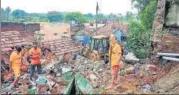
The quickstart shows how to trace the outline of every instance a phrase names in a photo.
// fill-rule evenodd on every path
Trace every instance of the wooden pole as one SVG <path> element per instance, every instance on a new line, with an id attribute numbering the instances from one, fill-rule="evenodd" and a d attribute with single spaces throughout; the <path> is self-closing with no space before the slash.
<path id="1" fill-rule="evenodd" d="M 99 8 L 98 3 L 97 1 L 96 12 L 96 36 L 97 34 L 97 29 L 98 25 L 97 27 L 98 21 L 98 12 Z"/>

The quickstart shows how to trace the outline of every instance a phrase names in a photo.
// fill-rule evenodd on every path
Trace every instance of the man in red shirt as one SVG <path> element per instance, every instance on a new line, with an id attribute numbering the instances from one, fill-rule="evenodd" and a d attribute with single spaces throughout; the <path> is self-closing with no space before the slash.
<path id="1" fill-rule="evenodd" d="M 32 78 L 35 72 L 35 68 L 37 67 L 38 74 L 42 73 L 41 72 L 41 64 L 40 60 L 41 56 L 41 49 L 37 47 L 39 46 L 36 46 L 39 44 L 36 42 L 33 43 L 33 49 L 32 47 L 29 51 L 30 61 L 31 61 L 30 72 L 30 78 L 32 81 Z"/>

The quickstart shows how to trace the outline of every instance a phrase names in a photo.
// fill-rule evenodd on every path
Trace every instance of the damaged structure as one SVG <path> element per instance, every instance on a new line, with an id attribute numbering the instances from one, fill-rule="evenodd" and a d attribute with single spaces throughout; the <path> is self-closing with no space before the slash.
<path id="1" fill-rule="evenodd" d="M 160 79 L 157 80 L 155 84 L 155 91 L 160 93 L 164 93 L 175 94 L 179 93 L 178 87 L 178 81 L 175 80 L 178 80 L 177 74 L 179 74 L 178 71 L 178 69 L 174 67 L 178 67 L 177 60 L 177 58 L 174 58 L 175 60 L 171 60 L 173 59 L 173 57 L 176 57 L 176 54 L 179 53 L 179 11 L 179 1 L 177 0 L 158 0 L 158 4 L 157 8 L 153 25 L 153 31 L 152 48 L 153 48 L 151 56 L 151 63 L 157 64 L 161 64 L 165 63 L 168 65 L 166 65 L 168 69 L 171 69 L 169 73 L 165 76 Z M 169 65 L 173 64 L 173 66 L 171 68 Z M 164 57 L 167 56 L 169 57 Z M 174 53 L 175 55 L 173 55 Z M 171 82 L 168 82 L 169 81 Z"/>
<path id="2" fill-rule="evenodd" d="M 176 16 L 179 14 L 178 10 L 179 2 L 178 0 L 158 0 L 158 6 L 156 12 L 154 21 L 153 26 L 153 37 L 152 41 L 153 41 L 152 45 L 153 49 L 153 55 L 156 55 L 157 52 L 163 52 L 174 53 L 179 52 L 178 48 L 179 46 L 178 42 L 179 38 L 178 34 L 179 32 L 179 24 L 178 26 L 179 19 L 178 21 L 179 16 Z"/>
<path id="3" fill-rule="evenodd" d="M 120 94 L 153 94 L 162 93 L 175 94 L 179 93 L 178 78 L 178 69 L 179 65 L 171 62 L 166 62 L 165 66 L 161 66 L 158 59 L 161 59 L 155 56 L 160 52 L 168 52 L 170 53 L 179 52 L 178 34 L 179 30 L 179 23 L 178 14 L 179 2 L 176 0 L 158 0 L 158 5 L 154 23 L 153 26 L 153 41 L 152 45 L 153 49 L 151 55 L 151 63 L 157 63 L 155 64 L 141 64 L 136 61 L 132 64 L 125 63 L 125 59 L 121 59 L 121 69 L 119 70 L 119 74 L 120 78 L 115 89 L 113 90 L 108 90 L 104 88 L 109 84 L 111 77 L 110 63 L 105 60 L 99 57 L 98 60 L 91 60 L 91 57 L 97 56 L 97 53 L 92 56 L 89 54 L 90 58 L 87 57 L 81 54 L 82 46 L 80 45 L 71 38 L 74 36 L 87 36 L 92 38 L 89 40 L 95 40 L 96 37 L 99 43 L 94 44 L 95 42 L 87 44 L 85 49 L 93 48 L 89 53 L 90 53 L 94 50 L 100 51 L 101 47 L 105 47 L 105 55 L 110 44 L 105 40 L 98 40 L 98 38 L 103 38 L 107 39 L 111 33 L 115 33 L 118 32 L 123 33 L 126 37 L 128 34 L 128 26 L 122 23 L 114 22 L 106 23 L 96 30 L 90 27 L 83 26 L 83 25 L 69 27 L 71 26 L 68 24 L 63 24 L 62 26 L 45 24 L 40 25 L 36 24 L 27 26 L 23 24 L 16 24 L 19 28 L 15 28 L 7 24 L 3 24 L 7 27 L 2 28 L 1 34 L 2 58 L 3 63 L 1 68 L 5 71 L 1 71 L 3 80 L 0 80 L 5 84 L 1 84 L 1 88 L 5 88 L 3 94 L 20 94 L 18 93 L 27 94 Z M 42 35 L 45 38 L 39 42 L 41 47 L 44 53 L 48 48 L 55 57 L 48 60 L 45 53 L 42 59 L 43 70 L 46 71 L 45 74 L 35 76 L 35 81 L 31 82 L 28 80 L 29 74 L 28 72 L 23 72 L 22 76 L 19 82 L 19 88 L 12 89 L 8 89 L 8 87 L 12 81 L 11 77 L 12 75 L 8 73 L 9 55 L 12 51 L 11 47 L 26 45 L 31 45 L 36 38 L 36 36 Z M 70 53 L 70 57 L 65 55 Z M 31 27 L 35 27 L 30 31 Z M 105 44 L 105 46 L 100 44 L 101 43 Z M 34 31 L 40 31 L 37 33 Z M 11 27 L 12 29 L 8 29 Z M 121 40 L 121 34 L 120 37 Z"/>

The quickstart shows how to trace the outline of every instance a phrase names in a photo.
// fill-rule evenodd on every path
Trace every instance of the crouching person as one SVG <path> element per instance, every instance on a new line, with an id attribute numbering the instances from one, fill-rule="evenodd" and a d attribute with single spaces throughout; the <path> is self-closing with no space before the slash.
<path id="1" fill-rule="evenodd" d="M 29 51 L 30 61 L 31 61 L 30 70 L 30 80 L 32 80 L 32 78 L 35 72 L 35 68 L 37 68 L 38 74 L 41 74 L 42 73 L 41 69 L 42 71 L 41 61 L 40 63 L 41 54 L 41 50 L 42 49 L 38 48 L 38 43 L 36 42 L 33 43 L 33 49 L 32 47 Z"/>

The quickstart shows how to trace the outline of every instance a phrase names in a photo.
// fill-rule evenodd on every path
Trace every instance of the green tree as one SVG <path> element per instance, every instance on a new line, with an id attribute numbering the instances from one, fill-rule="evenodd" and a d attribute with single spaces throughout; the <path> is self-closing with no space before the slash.
<path id="1" fill-rule="evenodd" d="M 11 12 L 11 8 L 9 7 L 8 7 L 4 9 L 2 7 L 1 10 L 1 20 L 3 21 L 7 21 L 10 17 Z"/>
<path id="2" fill-rule="evenodd" d="M 140 19 L 141 19 L 141 23 L 144 25 L 145 29 L 148 29 L 146 30 L 151 29 L 152 29 L 153 22 L 154 18 L 155 15 L 154 15 L 156 11 L 157 5 L 157 0 L 150 0 L 152 1 L 145 9 L 142 13 Z"/>
<path id="3" fill-rule="evenodd" d="M 79 12 L 68 12 L 70 13 L 66 13 L 65 17 L 65 21 L 69 22 L 70 21 L 74 21 L 80 24 L 87 22 L 86 21 L 86 20 L 83 14 Z"/>
<path id="4" fill-rule="evenodd" d="M 110 15 L 109 13 L 109 20 L 113 20 L 111 21 L 117 20 L 117 16 L 115 14 L 111 13 Z"/>
<path id="5" fill-rule="evenodd" d="M 124 17 L 120 12 L 117 17 L 118 17 L 118 20 L 123 21 L 124 19 Z"/>
<path id="6" fill-rule="evenodd" d="M 94 15 L 90 13 L 86 14 L 84 14 L 85 19 L 90 20 L 91 20 L 95 19 Z"/>
<path id="7" fill-rule="evenodd" d="M 64 17 L 61 13 L 54 11 L 49 12 L 47 13 L 47 17 L 50 22 L 59 22 L 63 21 Z"/>
<path id="8" fill-rule="evenodd" d="M 16 19 L 21 18 L 22 19 L 26 17 L 27 15 L 27 14 L 24 10 L 16 9 L 18 10 L 14 10 L 11 15 L 12 15 L 12 17 Z"/>
<path id="9" fill-rule="evenodd" d="M 2 7 L 1 9 L 1 20 L 4 20 L 5 18 L 5 11 Z"/>
<path id="10" fill-rule="evenodd" d="M 133 13 L 131 12 L 127 12 L 125 18 L 126 21 L 128 21 L 133 17 Z"/>
<path id="11" fill-rule="evenodd" d="M 129 50 L 134 52 L 138 58 L 146 58 L 148 57 L 151 45 L 151 37 L 152 31 L 151 33 L 153 21 L 154 20 L 154 16 L 156 11 L 157 3 L 158 0 L 151 0 L 151 2 L 145 7 L 143 11 L 142 10 L 140 14 L 139 12 L 140 17 L 139 15 L 139 20 L 133 19 L 130 20 L 129 29 L 130 35 L 127 41 L 127 44 L 129 48 Z M 137 0 L 139 1 L 141 0 Z M 142 7 L 141 9 L 143 9 Z"/>
<path id="12" fill-rule="evenodd" d="M 146 6 L 153 0 L 131 0 L 134 8 L 137 8 L 138 12 L 140 13 L 145 10 Z"/>
<path id="13" fill-rule="evenodd" d="M 130 22 L 129 29 L 130 35 L 127 41 L 127 45 L 130 51 L 133 51 L 138 58 L 147 58 L 148 56 L 149 51 L 150 47 L 150 40 L 151 34 L 151 30 L 146 30 L 144 26 L 139 22 L 139 23 L 137 22 L 133 19 L 132 18 Z"/>
<path id="14" fill-rule="evenodd" d="M 5 19 L 7 20 L 10 16 L 11 12 L 11 8 L 9 7 L 7 7 L 4 12 L 5 14 Z"/>

